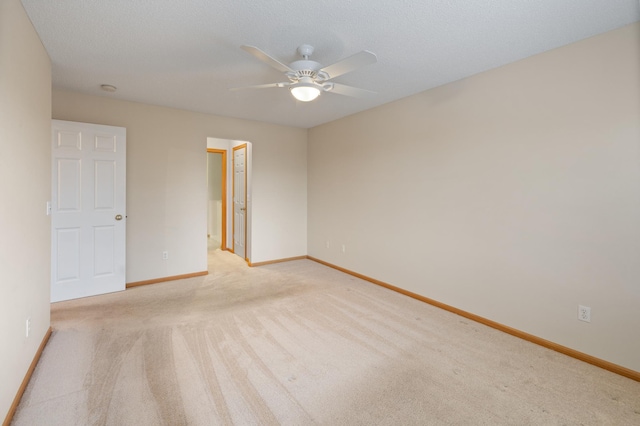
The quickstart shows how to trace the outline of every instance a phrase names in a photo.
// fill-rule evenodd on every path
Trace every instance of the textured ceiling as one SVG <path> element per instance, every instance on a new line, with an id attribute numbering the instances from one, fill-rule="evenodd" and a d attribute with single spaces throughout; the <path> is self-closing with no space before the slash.
<path id="1" fill-rule="evenodd" d="M 52 60 L 54 88 L 220 115 L 306 128 L 327 122 L 582 39 L 640 20 L 640 3 L 636 0 L 318 0 L 311 1 L 256 0 L 67 0 L 61 1 L 21 0 Z M 326 93 L 311 103 L 296 102 L 286 88 L 234 91 L 229 88 L 284 81 L 282 74 L 240 49 L 242 44 L 255 45 L 286 64 L 296 59 L 296 48 L 303 43 L 314 45 L 315 52 L 311 59 L 327 65 L 360 51 L 368 50 L 377 54 L 378 62 L 339 77 L 334 81 L 379 92 L 371 101 Z M 108 93 L 100 90 L 101 83 L 117 86 L 117 93 Z"/>

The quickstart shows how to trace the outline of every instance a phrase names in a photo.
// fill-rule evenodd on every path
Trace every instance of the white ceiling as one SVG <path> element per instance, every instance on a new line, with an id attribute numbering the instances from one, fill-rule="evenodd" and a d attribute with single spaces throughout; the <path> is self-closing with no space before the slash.
<path id="1" fill-rule="evenodd" d="M 226 116 L 308 128 L 395 100 L 640 20 L 639 0 L 300 0 L 296 1 L 274 0 L 67 0 L 61 1 L 21 0 L 52 60 L 54 88 Z M 296 59 L 296 48 L 303 43 L 314 45 L 315 52 L 311 59 L 327 65 L 363 50 L 370 50 L 378 55 L 378 63 L 339 77 L 334 81 L 379 92 L 373 100 L 356 99 L 328 93 L 309 103 L 295 101 L 286 88 L 234 91 L 229 88 L 286 81 L 282 74 L 240 49 L 242 44 L 255 45 L 286 64 Z M 102 83 L 117 86 L 117 93 L 106 93 L 98 88 Z"/>

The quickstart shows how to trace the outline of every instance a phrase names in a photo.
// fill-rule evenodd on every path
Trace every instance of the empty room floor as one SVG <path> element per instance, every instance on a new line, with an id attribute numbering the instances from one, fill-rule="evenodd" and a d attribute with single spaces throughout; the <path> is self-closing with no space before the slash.
<path id="1" fill-rule="evenodd" d="M 308 260 L 300 260 L 252 268 L 232 253 L 215 250 L 209 252 L 209 276 L 132 288 L 128 291 L 53 304 L 51 314 L 53 333 L 14 417 L 14 425 L 46 425 L 125 424 L 148 425 L 282 424 L 291 425 L 529 424 L 640 425 L 640 383 L 576 360 Z"/>

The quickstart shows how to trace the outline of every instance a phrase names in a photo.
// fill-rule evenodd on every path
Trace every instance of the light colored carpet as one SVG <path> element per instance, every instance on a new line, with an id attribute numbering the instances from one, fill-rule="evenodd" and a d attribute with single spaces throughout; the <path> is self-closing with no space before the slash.
<path id="1" fill-rule="evenodd" d="M 53 304 L 51 321 L 54 331 L 14 417 L 14 425 L 276 425 L 430 425 L 528 425 L 640 425 L 640 383 L 594 367 L 307 260 L 250 268 L 237 256 L 218 250 L 210 254 L 210 272 L 208 276 L 134 288 L 124 292 Z"/>

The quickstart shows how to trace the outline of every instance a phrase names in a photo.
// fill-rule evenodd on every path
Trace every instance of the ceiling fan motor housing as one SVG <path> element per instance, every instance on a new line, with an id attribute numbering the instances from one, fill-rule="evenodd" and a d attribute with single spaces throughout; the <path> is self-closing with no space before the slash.
<path id="1" fill-rule="evenodd" d="M 292 81 L 296 81 L 304 77 L 308 77 L 314 80 L 323 81 L 329 77 L 324 73 L 318 71 L 323 67 L 320 63 L 310 60 L 305 59 L 293 62 L 288 66 L 296 73 L 287 73 L 287 75 Z"/>

